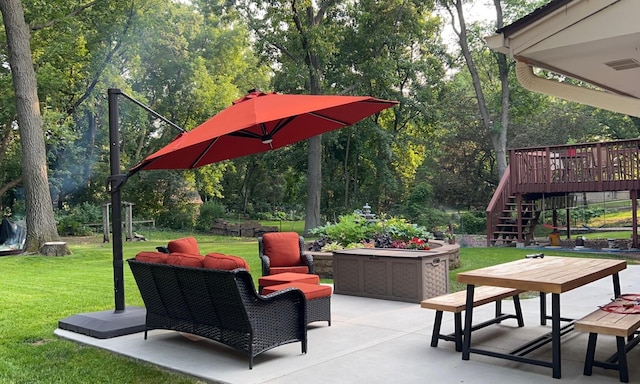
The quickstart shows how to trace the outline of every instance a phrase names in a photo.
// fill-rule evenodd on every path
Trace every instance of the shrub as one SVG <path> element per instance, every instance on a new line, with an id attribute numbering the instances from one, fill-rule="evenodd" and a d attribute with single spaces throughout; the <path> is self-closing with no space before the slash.
<path id="1" fill-rule="evenodd" d="M 460 217 L 462 230 L 466 233 L 471 234 L 486 234 L 486 213 L 483 211 L 470 211 L 462 213 Z"/>
<path id="2" fill-rule="evenodd" d="M 370 240 L 376 231 L 375 225 L 369 222 L 357 214 L 351 214 L 347 215 L 339 216 L 338 222 L 325 225 L 311 230 L 310 233 L 328 237 L 332 242 L 336 242 L 343 246 L 346 246 L 351 243 L 359 243 Z"/>
<path id="3" fill-rule="evenodd" d="M 175 209 L 171 211 L 165 211 L 159 214 L 158 217 L 157 222 L 160 227 L 176 230 L 190 230 L 194 228 L 195 222 L 195 204 L 190 204 L 182 208 L 181 210 Z"/>
<path id="4" fill-rule="evenodd" d="M 85 202 L 79 205 L 57 212 L 57 230 L 59 235 L 66 236 L 86 236 L 92 234 L 91 229 L 83 225 L 85 224 L 92 223 L 98 223 L 102 222 L 102 207 Z"/>
<path id="5" fill-rule="evenodd" d="M 408 241 L 414 238 L 424 239 L 428 239 L 430 234 L 425 228 L 408 222 L 402 218 L 390 218 L 390 219 L 377 223 L 378 228 L 378 232 L 385 233 L 395 240 Z"/>
<path id="6" fill-rule="evenodd" d="M 325 250 L 339 246 L 343 248 L 364 247 L 364 243 L 373 244 L 377 247 L 381 248 L 394 247 L 394 244 L 406 243 L 417 240 L 427 242 L 430 234 L 425 228 L 408 222 L 402 218 L 391 218 L 383 221 L 371 222 L 366 220 L 357 214 L 341 215 L 338 222 L 328 224 L 324 226 L 316 228 L 310 231 L 311 234 L 319 235 L 320 238 L 312 245 L 312 250 Z"/>
<path id="7" fill-rule="evenodd" d="M 200 210 L 198 218 L 197 217 L 195 228 L 201 231 L 210 231 L 213 223 L 215 219 L 220 218 L 224 218 L 226 213 L 226 207 L 221 202 L 213 201 L 208 201 L 200 206 Z"/>

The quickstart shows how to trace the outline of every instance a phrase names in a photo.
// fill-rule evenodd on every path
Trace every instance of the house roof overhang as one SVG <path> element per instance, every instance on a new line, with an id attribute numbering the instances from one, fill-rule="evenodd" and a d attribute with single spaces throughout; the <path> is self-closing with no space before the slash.
<path id="1" fill-rule="evenodd" d="M 520 83 L 527 89 L 630 115 L 640 116 L 640 23 L 636 22 L 640 11 L 640 0 L 555 0 L 485 38 L 490 48 L 514 58 L 517 62 L 517 72 Z M 587 83 L 577 86 L 536 76 L 532 68 L 540 68 Z"/>

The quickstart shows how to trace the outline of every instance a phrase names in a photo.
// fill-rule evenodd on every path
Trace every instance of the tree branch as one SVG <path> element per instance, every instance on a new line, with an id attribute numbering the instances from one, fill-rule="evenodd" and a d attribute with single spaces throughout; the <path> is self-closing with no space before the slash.
<path id="1" fill-rule="evenodd" d="M 121 46 L 125 36 L 132 24 L 132 20 L 135 13 L 133 9 L 133 3 L 129 12 L 129 16 L 122 34 L 123 38 L 118 40 L 114 47 L 108 52 L 99 69 L 91 82 L 84 93 L 74 104 L 68 114 L 72 114 L 91 93 L 97 84 L 99 80 L 101 75 L 114 55 Z"/>
<path id="2" fill-rule="evenodd" d="M 36 31 L 50 27 L 66 18 L 73 17 L 77 15 L 88 8 L 89 8 L 96 4 L 97 0 L 95 0 L 84 5 L 74 8 L 70 13 L 66 15 L 62 18 L 56 19 L 51 20 L 41 25 L 35 26 L 30 27 L 31 31 Z"/>
<path id="3" fill-rule="evenodd" d="M 1 187 L 0 188 L 0 197 L 4 195 L 8 190 L 22 183 L 23 179 L 22 175 L 17 178 L 13 180 L 10 181 Z"/>

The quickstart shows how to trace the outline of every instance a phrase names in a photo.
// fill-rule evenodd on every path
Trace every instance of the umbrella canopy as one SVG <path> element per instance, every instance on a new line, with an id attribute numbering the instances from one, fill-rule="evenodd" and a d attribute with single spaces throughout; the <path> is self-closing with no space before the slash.
<path id="1" fill-rule="evenodd" d="M 366 117 L 399 103 L 365 96 L 297 95 L 289 94 L 265 93 L 258 91 L 252 91 L 243 97 L 233 102 L 232 106 L 224 110 L 191 131 L 182 133 L 165 147 L 152 154 L 130 170 L 131 174 L 143 169 L 190 169 L 220 161 L 278 148 L 327 132 L 356 123 Z"/>

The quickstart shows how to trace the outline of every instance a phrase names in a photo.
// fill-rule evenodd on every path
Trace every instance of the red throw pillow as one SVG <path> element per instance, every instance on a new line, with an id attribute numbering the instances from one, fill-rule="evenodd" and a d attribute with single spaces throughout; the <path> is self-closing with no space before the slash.
<path id="1" fill-rule="evenodd" d="M 160 252 L 143 251 L 138 253 L 135 257 L 135 260 L 143 262 L 157 263 L 161 263 L 163 264 L 167 262 L 168 254 Z"/>
<path id="2" fill-rule="evenodd" d="M 299 265 L 301 264 L 299 241 L 299 235 L 295 232 L 274 232 L 270 233 L 264 234 L 263 238 L 264 254 L 270 257 L 270 266 L 275 267 L 281 267 Z"/>
<path id="3" fill-rule="evenodd" d="M 249 267 L 246 261 L 242 258 L 235 256 L 222 254 L 213 252 L 206 255 L 203 260 L 203 267 L 205 268 L 221 270 L 232 270 L 238 268 L 243 268 L 249 271 Z"/>
<path id="4" fill-rule="evenodd" d="M 173 252 L 168 255 L 167 260 L 167 264 L 191 267 L 196 267 L 201 268 L 203 265 L 203 256 L 199 255 L 181 253 Z"/>
<path id="5" fill-rule="evenodd" d="M 188 254 L 199 255 L 200 254 L 198 246 L 197 241 L 194 237 L 186 237 L 170 241 L 168 244 L 168 248 L 171 253 L 177 252 L 178 253 L 183 253 Z"/>

